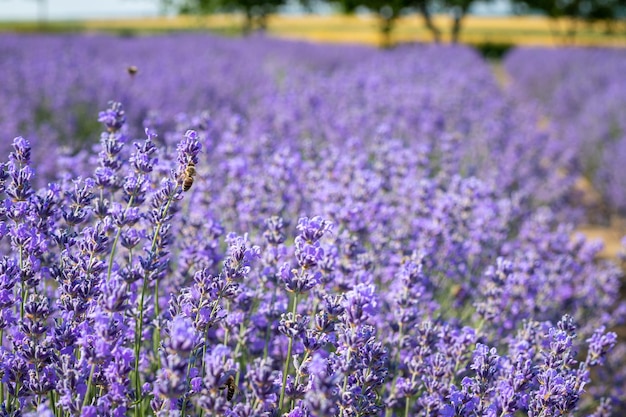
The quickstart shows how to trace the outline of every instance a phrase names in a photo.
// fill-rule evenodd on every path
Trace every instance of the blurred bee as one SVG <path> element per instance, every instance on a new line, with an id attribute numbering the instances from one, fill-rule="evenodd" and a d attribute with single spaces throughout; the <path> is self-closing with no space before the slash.
<path id="1" fill-rule="evenodd" d="M 236 389 L 235 380 L 234 376 L 230 375 L 227 380 L 225 384 L 225 388 L 227 388 L 227 401 L 231 401 L 234 396 Z"/>
<path id="2" fill-rule="evenodd" d="M 196 173 L 195 165 L 193 161 L 189 161 L 185 169 L 181 175 L 180 182 L 182 186 L 183 191 L 188 191 L 192 187 Z"/>
<path id="3" fill-rule="evenodd" d="M 138 72 L 138 67 L 134 65 L 132 65 L 127 68 L 127 70 L 128 74 L 132 77 L 134 77 Z"/>
<path id="4" fill-rule="evenodd" d="M 227 389 L 227 401 L 231 401 L 233 398 L 237 389 L 235 381 L 235 372 L 231 370 L 225 373 L 220 379 L 220 381 L 223 381 L 223 384 L 219 386 L 219 389 Z"/>

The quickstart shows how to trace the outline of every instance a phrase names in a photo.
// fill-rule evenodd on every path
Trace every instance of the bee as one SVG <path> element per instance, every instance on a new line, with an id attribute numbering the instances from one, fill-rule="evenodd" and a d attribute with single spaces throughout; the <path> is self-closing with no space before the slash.
<path id="1" fill-rule="evenodd" d="M 230 401 L 232 400 L 236 391 L 235 377 L 233 371 L 229 371 L 228 373 L 223 375 L 221 379 L 225 382 L 218 388 L 223 389 L 227 389 L 227 400 Z"/>
<path id="2" fill-rule="evenodd" d="M 131 77 L 136 75 L 138 72 L 138 67 L 134 65 L 130 65 L 132 66 L 127 67 L 127 71 L 128 73 Z"/>
<path id="3" fill-rule="evenodd" d="M 183 179 L 182 186 L 183 191 L 187 192 L 192 186 L 194 181 L 194 178 L 191 176 L 187 176 L 185 175 Z"/>
<path id="4" fill-rule="evenodd" d="M 180 182 L 182 186 L 183 191 L 188 191 L 192 187 L 196 173 L 195 165 L 193 161 L 189 161 L 185 169 L 181 175 Z"/>
<path id="5" fill-rule="evenodd" d="M 236 388 L 235 383 L 235 379 L 232 375 L 230 376 L 229 376 L 226 382 L 227 392 L 227 401 L 231 401 L 235 393 Z"/>
<path id="6" fill-rule="evenodd" d="M 194 162 L 192 161 L 190 161 L 186 167 L 185 170 L 185 175 L 188 176 L 193 177 L 196 175 L 196 171 Z"/>

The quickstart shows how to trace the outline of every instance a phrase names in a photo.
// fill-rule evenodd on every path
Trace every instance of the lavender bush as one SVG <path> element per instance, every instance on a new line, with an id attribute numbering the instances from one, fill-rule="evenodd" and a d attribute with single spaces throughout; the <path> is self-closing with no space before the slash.
<path id="1" fill-rule="evenodd" d="M 514 50 L 507 58 L 505 64 L 514 81 L 514 87 L 519 90 L 524 100 L 535 100 L 546 114 L 555 138 L 566 144 L 573 150 L 578 170 L 590 180 L 603 197 L 610 210 L 623 214 L 626 209 L 626 184 L 624 178 L 623 162 L 626 149 L 626 81 L 626 52 L 618 49 L 538 49 L 529 48 Z"/>
<path id="2" fill-rule="evenodd" d="M 240 139 L 245 143 L 262 139 L 290 142 L 314 142 L 374 141 L 380 134 L 413 145 L 440 162 L 431 164 L 434 169 L 478 177 L 535 204 L 549 203 L 556 207 L 564 198 L 576 175 L 558 175 L 554 172 L 568 172 L 573 158 L 558 142 L 536 128 L 537 113 L 501 93 L 488 65 L 470 48 L 419 46 L 383 51 L 353 46 L 335 47 L 253 38 L 245 42 L 198 35 L 158 36 L 123 39 L 104 36 L 4 36 L 0 37 L 0 51 L 6 59 L 0 60 L 0 97 L 4 103 L 0 110 L 0 128 L 9 139 L 0 145 L 2 152 L 9 152 L 10 138 L 24 135 L 33 143 L 33 157 L 40 173 L 37 186 L 44 186 L 50 177 L 60 171 L 78 175 L 85 175 L 76 156 L 63 165 L 64 156 L 81 153 L 87 163 L 99 131 L 94 116 L 112 97 L 124 103 L 129 112 L 129 136 L 140 137 L 145 126 L 163 132 L 163 137 L 183 125 L 201 125 L 208 116 L 217 131 L 233 130 L 232 124 L 246 124 Z M 135 64 L 138 72 L 131 76 L 126 69 Z"/>
<path id="3" fill-rule="evenodd" d="M 18 136 L 12 143 L 8 161 L 1 166 L 0 260 L 1 413 L 13 416 L 259 416 L 408 416 L 619 415 L 624 405 L 623 345 L 609 329 L 622 322 L 625 306 L 619 301 L 620 269 L 612 263 L 594 260 L 601 246 L 572 235 L 572 227 L 562 222 L 569 180 L 538 160 L 557 149 L 536 129 L 535 114 L 504 97 L 478 58 L 466 49 L 406 48 L 383 54 L 362 48 L 331 49 L 256 39 L 265 49 L 264 64 L 272 68 L 257 75 L 277 78 L 260 87 L 251 82 L 239 109 L 227 83 L 224 106 L 209 100 L 193 114 L 143 118 L 116 101 L 99 113 L 100 141 L 93 149 L 67 156 L 54 176 L 39 172 L 35 143 Z M 458 53 L 472 82 L 447 72 L 443 57 Z M 458 87 L 444 93 L 422 79 L 427 76 L 440 83 L 458 82 Z M 206 38 L 223 48 L 225 57 L 244 44 Z M 297 46 L 305 48 L 309 58 L 300 60 Z M 416 62 L 415 53 L 430 60 Z"/>

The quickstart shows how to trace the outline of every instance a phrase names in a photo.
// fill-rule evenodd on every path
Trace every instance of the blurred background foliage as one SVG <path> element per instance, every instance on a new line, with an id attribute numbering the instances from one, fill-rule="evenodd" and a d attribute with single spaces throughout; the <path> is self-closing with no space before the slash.
<path id="1" fill-rule="evenodd" d="M 351 14 L 366 10 L 371 13 L 379 20 L 378 29 L 381 36 L 381 45 L 386 47 L 392 44 L 391 35 L 399 18 L 405 15 L 416 14 L 420 15 L 434 42 L 441 42 L 442 32 L 449 31 L 449 38 L 454 44 L 459 41 L 465 18 L 477 0 L 299 0 L 301 6 L 306 10 L 315 10 L 315 6 L 325 1 L 340 11 Z M 555 37 L 562 37 L 564 42 L 573 43 L 580 26 L 598 23 L 604 24 L 607 33 L 617 33 L 626 16 L 626 0 L 511 0 L 514 11 L 518 14 L 538 14 L 546 16 L 550 21 L 551 31 Z M 263 30 L 267 29 L 268 16 L 278 11 L 282 6 L 286 6 L 288 0 L 159 0 L 165 10 L 186 14 L 200 14 L 222 12 L 241 12 L 244 16 L 242 31 L 247 34 L 256 29 Z M 451 15 L 451 23 L 448 28 L 443 28 L 433 18 L 434 13 Z"/>
<path id="2" fill-rule="evenodd" d="M 516 44 L 546 44 L 546 37 L 551 44 L 572 45 L 626 46 L 626 0 L 127 0 L 128 2 L 151 3 L 160 8 L 163 17 L 147 19 L 123 19 L 119 21 L 52 21 L 48 16 L 53 2 L 49 0 L 0 0 L 0 10 L 20 2 L 37 4 L 36 22 L 0 22 L 0 30 L 37 31 L 59 31 L 112 30 L 127 36 L 153 31 L 188 30 L 208 29 L 229 35 L 249 35 L 260 31 L 283 37 L 304 38 L 316 41 L 376 43 L 383 47 L 409 41 L 461 42 L 474 44 L 487 57 L 496 58 Z M 490 19 L 483 16 L 471 16 L 474 10 L 486 3 L 504 5 L 511 15 Z M 365 28 L 372 33 L 364 34 Z"/>

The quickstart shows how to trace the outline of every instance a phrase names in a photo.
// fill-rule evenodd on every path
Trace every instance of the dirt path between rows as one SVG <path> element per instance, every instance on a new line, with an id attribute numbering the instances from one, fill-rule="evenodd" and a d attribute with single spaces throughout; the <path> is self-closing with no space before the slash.
<path id="1" fill-rule="evenodd" d="M 590 240 L 602 240 L 605 248 L 600 252 L 599 257 L 605 259 L 610 259 L 619 261 L 618 256 L 621 251 L 622 251 L 621 240 L 625 235 L 624 231 L 619 228 L 596 226 L 591 225 L 587 226 L 578 227 L 577 231 L 582 233 Z"/>

